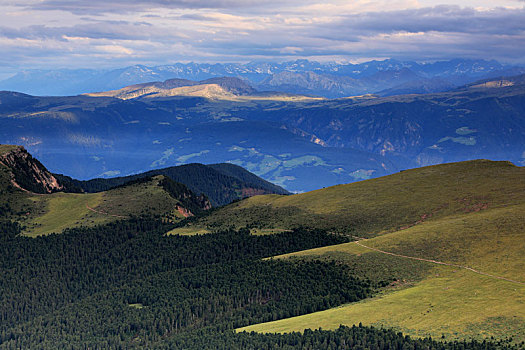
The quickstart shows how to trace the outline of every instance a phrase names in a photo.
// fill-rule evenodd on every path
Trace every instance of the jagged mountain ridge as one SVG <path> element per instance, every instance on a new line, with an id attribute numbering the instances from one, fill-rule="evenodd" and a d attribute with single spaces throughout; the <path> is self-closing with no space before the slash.
<path id="1" fill-rule="evenodd" d="M 77 70 L 27 70 L 19 73 L 12 77 L 0 82 L 0 89 L 24 92 L 35 95 L 73 95 L 101 91 L 115 90 L 131 85 L 172 79 L 203 80 L 220 77 L 237 77 L 249 81 L 251 85 L 260 90 L 268 89 L 291 93 L 305 93 L 329 97 L 339 97 L 374 92 L 378 92 L 412 82 L 411 93 L 428 91 L 429 79 L 439 78 L 451 85 L 458 86 L 484 78 L 506 75 L 514 75 L 524 73 L 524 68 L 503 65 L 495 61 L 459 59 L 429 63 L 421 63 L 409 61 L 399 61 L 390 59 L 382 61 L 373 61 L 356 64 L 344 63 L 322 63 L 305 60 L 299 60 L 279 63 L 265 62 L 211 64 L 199 63 L 177 63 L 169 65 L 150 67 L 139 65 L 112 70 L 83 69 Z M 423 91 L 415 82 L 425 80 Z M 436 92 L 438 87 L 444 88 L 448 85 L 439 84 L 433 87 Z"/>

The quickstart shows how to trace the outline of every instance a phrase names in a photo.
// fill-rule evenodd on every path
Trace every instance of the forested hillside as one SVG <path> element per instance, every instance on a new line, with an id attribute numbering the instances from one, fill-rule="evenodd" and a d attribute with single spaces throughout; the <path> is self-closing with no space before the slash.
<path id="1" fill-rule="evenodd" d="M 118 183 L 107 191 L 86 194 L 77 184 L 82 182 L 66 177 L 52 174 L 36 159 L 31 156 L 22 146 L 0 145 L 0 192 L 2 199 L 0 206 L 0 220 L 10 227 L 11 220 L 21 226 L 22 234 L 32 236 L 59 233 L 68 228 L 101 224 L 121 219 L 145 215 L 160 217 L 172 221 L 179 221 L 183 218 L 199 214 L 211 208 L 211 204 L 205 195 L 194 193 L 185 185 L 163 175 L 146 175 Z"/>
<path id="2" fill-rule="evenodd" d="M 372 292 L 371 284 L 347 266 L 328 262 L 314 262 L 260 261 L 262 257 L 338 243 L 343 239 L 323 232 L 302 230 L 270 236 L 252 236 L 246 231 L 226 231 L 212 235 L 188 237 L 162 235 L 170 226 L 145 217 L 91 228 L 69 230 L 61 235 L 54 235 L 33 239 L 1 234 L 0 270 L 3 276 L 0 297 L 0 348 L 11 349 L 102 348 L 106 349 L 131 348 L 233 348 L 286 348 L 295 346 L 346 349 L 359 345 L 364 348 L 387 347 L 442 349 L 480 349 L 513 348 L 511 343 L 464 342 L 444 344 L 429 340 L 414 340 L 391 331 L 369 328 L 342 328 L 334 332 L 307 332 L 303 335 L 266 336 L 253 334 L 233 334 L 233 328 L 256 322 L 267 321 L 316 311 L 365 298 Z"/>

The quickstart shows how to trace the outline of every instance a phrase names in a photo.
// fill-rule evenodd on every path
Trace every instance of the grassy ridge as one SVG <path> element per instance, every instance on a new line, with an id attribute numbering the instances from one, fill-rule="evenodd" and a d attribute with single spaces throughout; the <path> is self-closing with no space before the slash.
<path id="1" fill-rule="evenodd" d="M 47 195 L 31 196 L 33 212 L 23 222 L 25 229 L 22 234 L 33 237 L 54 233 L 59 233 L 68 228 L 83 226 L 93 226 L 133 216 L 137 216 L 142 214 L 151 215 L 159 214 L 168 216 L 176 220 L 183 218 L 182 214 L 176 210 L 176 206 L 181 204 L 158 185 L 163 176 L 158 176 L 148 182 L 129 185 L 104 192 L 87 194 L 58 193 Z"/>
<path id="2" fill-rule="evenodd" d="M 276 332 L 301 331 L 307 328 L 335 329 L 341 324 L 351 325 L 361 322 L 367 325 L 382 325 L 396 328 L 411 335 L 439 337 L 443 334 L 448 338 L 471 337 L 504 337 L 511 336 L 518 341 L 525 340 L 525 285 L 509 282 L 478 274 L 468 270 L 381 254 L 391 260 L 381 264 L 385 270 L 382 275 L 393 275 L 402 281 L 407 277 L 406 284 L 374 298 L 313 314 L 242 328 L 247 331 Z M 442 218 L 434 221 L 425 222 L 410 228 L 362 241 L 367 246 L 399 254 L 463 265 L 488 273 L 524 282 L 525 222 L 525 204 L 521 204 Z M 362 265 L 371 258 L 376 259 L 379 253 L 352 243 L 340 244 L 286 255 L 278 258 L 290 258 L 335 260 L 346 263 L 358 261 Z M 408 274 L 410 270 L 421 272 L 423 279 Z"/>
<path id="3" fill-rule="evenodd" d="M 299 226 L 314 227 L 368 237 L 410 226 L 422 221 L 434 220 L 458 213 L 471 212 L 513 204 L 522 203 L 525 199 L 525 168 L 519 168 L 507 162 L 496 162 L 484 160 L 477 160 L 458 163 L 445 164 L 410 170 L 384 177 L 350 184 L 337 186 L 292 196 L 280 196 L 276 195 L 258 196 L 227 206 L 198 222 L 197 226 L 212 228 L 222 228 L 232 225 L 236 227 L 270 228 L 287 229 Z"/>
<path id="4" fill-rule="evenodd" d="M 103 215 L 98 215 L 87 208 L 88 205 L 93 208 L 97 207 L 100 203 L 102 199 L 102 194 L 72 194 L 57 193 L 49 195 L 34 196 L 30 198 L 38 209 L 27 221 L 23 221 L 25 228 L 23 234 L 32 237 L 54 233 L 59 233 L 65 229 L 82 225 L 86 226 L 90 226 L 103 223 L 109 221 L 110 217 Z"/>

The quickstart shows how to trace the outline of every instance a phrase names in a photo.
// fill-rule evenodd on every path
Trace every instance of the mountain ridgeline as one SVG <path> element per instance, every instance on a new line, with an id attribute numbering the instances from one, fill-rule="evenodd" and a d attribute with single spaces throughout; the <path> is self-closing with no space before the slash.
<path id="1" fill-rule="evenodd" d="M 178 222 L 191 216 L 203 214 L 214 206 L 220 206 L 244 198 L 260 194 L 289 194 L 285 190 L 259 178 L 240 167 L 232 164 L 215 164 L 211 165 L 191 164 L 183 166 L 166 168 L 126 177 L 80 181 L 64 175 L 52 174 L 22 146 L 0 145 L 0 192 L 2 199 L 0 206 L 0 229 L 15 235 L 18 229 L 22 235 L 33 237 L 61 232 L 67 229 L 78 227 L 93 226 L 135 217 L 149 217 L 162 218 L 171 222 Z"/>
<path id="2" fill-rule="evenodd" d="M 161 82 L 144 83 L 130 86 L 120 89 L 111 91 L 85 94 L 88 96 L 97 97 L 113 97 L 125 100 L 136 98 L 143 98 L 147 99 L 156 98 L 163 98 L 177 96 L 196 96 L 210 98 L 224 98 L 255 94 L 257 91 L 246 82 L 238 78 L 232 77 L 218 77 L 200 81 L 194 81 L 183 79 L 172 79 Z"/>
<path id="3" fill-rule="evenodd" d="M 525 79 L 520 75 L 486 79 L 445 92 L 427 94 L 380 97 L 373 95 L 328 100 L 293 96 L 252 93 L 245 83 L 235 78 L 215 79 L 213 83 L 172 88 L 189 82 L 171 81 L 145 84 L 143 88 L 131 86 L 125 98 L 114 92 L 107 93 L 105 97 L 80 96 L 64 97 L 37 97 L 11 92 L 0 92 L 0 116 L 3 127 L 0 131 L 0 142 L 23 145 L 56 173 L 65 173 L 75 178 L 86 179 L 140 173 L 159 168 L 192 163 L 233 163 L 291 192 L 303 192 L 329 186 L 383 176 L 405 169 L 435 164 L 474 159 L 508 160 L 518 165 L 525 164 Z M 241 194 L 209 195 L 215 206 L 244 196 L 241 188 L 235 188 Z M 189 185 L 196 193 L 205 192 L 184 179 L 174 179 Z"/>
<path id="4" fill-rule="evenodd" d="M 227 63 L 222 64 L 190 63 L 180 63 L 151 67 L 140 65 L 111 70 L 84 69 L 76 70 L 63 69 L 55 70 L 26 70 L 0 82 L 0 89 L 16 91 L 39 95 L 71 95 L 121 89 L 127 86 L 158 81 L 170 80 L 169 88 L 194 85 L 196 81 L 208 84 L 218 84 L 223 77 L 239 78 L 261 91 L 277 91 L 295 94 L 306 94 L 334 98 L 371 93 L 386 95 L 401 93 L 424 93 L 445 91 L 480 79 L 521 74 L 525 72 L 523 67 L 504 65 L 495 61 L 464 59 L 456 59 L 426 63 L 392 60 L 362 62 L 358 64 L 344 63 L 321 63 L 302 59 L 279 63 L 273 62 Z"/>
<path id="5" fill-rule="evenodd" d="M 153 176 L 162 175 L 186 186 L 195 193 L 206 195 L 214 206 L 222 206 L 236 200 L 262 194 L 289 194 L 286 190 L 260 178 L 239 166 L 224 163 L 208 165 L 198 164 L 190 164 L 154 170 L 124 177 L 106 178 L 98 178 L 84 181 L 76 180 L 64 175 L 54 174 L 69 192 L 101 192 L 143 178 L 148 178 Z"/>

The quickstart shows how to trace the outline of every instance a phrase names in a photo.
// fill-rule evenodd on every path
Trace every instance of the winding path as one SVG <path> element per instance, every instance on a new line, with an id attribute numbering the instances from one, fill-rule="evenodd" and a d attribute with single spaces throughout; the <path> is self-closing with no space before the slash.
<path id="1" fill-rule="evenodd" d="M 116 215 L 107 213 L 107 212 L 97 210 L 93 208 L 91 208 L 86 202 L 86 208 L 91 211 L 96 213 L 105 215 L 120 218 L 129 218 L 126 216 Z"/>
<path id="2" fill-rule="evenodd" d="M 518 281 L 499 276 L 487 273 L 465 266 L 448 263 L 443 262 L 434 260 L 415 257 L 392 253 L 375 248 L 367 246 L 363 244 L 358 241 L 354 241 L 354 243 L 362 247 L 379 252 L 385 254 L 398 257 L 415 260 L 427 262 L 442 265 L 465 269 L 478 274 L 498 279 L 518 284 L 525 285 L 525 283 Z"/>

